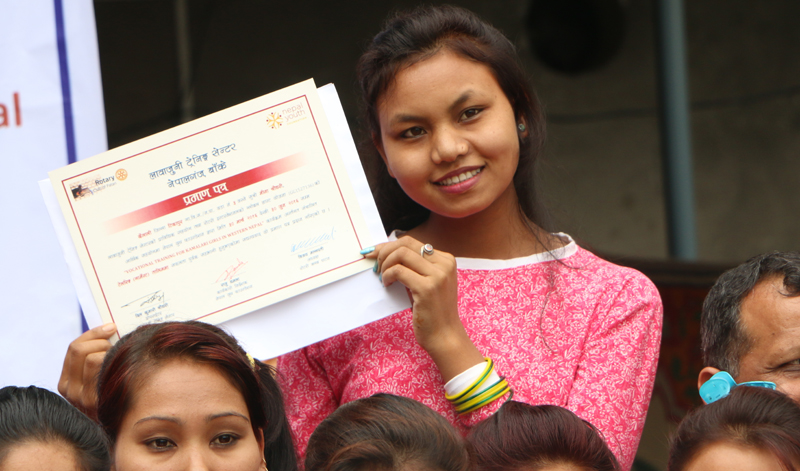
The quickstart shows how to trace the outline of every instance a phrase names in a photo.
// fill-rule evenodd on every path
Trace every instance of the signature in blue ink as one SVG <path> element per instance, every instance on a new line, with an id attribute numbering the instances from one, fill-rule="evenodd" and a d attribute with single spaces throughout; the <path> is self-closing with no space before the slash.
<path id="1" fill-rule="evenodd" d="M 330 241 L 334 240 L 335 227 L 334 229 L 332 226 L 331 230 L 318 235 L 308 239 L 292 244 L 291 252 L 297 252 L 295 251 L 306 249 L 320 245 L 323 245 Z"/>

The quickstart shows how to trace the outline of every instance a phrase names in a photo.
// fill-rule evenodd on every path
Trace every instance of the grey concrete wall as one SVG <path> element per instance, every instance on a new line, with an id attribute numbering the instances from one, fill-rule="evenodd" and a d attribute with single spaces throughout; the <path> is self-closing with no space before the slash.
<path id="1" fill-rule="evenodd" d="M 699 256 L 704 261 L 735 263 L 767 250 L 799 250 L 800 222 L 800 186 L 796 184 L 800 169 L 800 59 L 799 3 L 791 0 L 763 2 L 749 1 L 704 0 L 686 2 L 687 26 Z M 539 91 L 551 117 L 547 191 L 564 226 L 597 249 L 612 254 L 664 259 L 667 251 L 658 130 L 653 1 L 628 1 L 629 31 L 620 54 L 603 70 L 576 77 L 566 77 L 533 65 Z"/>
<path id="2" fill-rule="evenodd" d="M 759 252 L 798 249 L 800 196 L 798 151 L 800 147 L 800 27 L 800 3 L 795 0 L 698 0 L 686 2 L 692 122 L 700 260 L 733 264 Z M 477 11 L 515 40 L 549 116 L 549 138 L 542 184 L 560 229 L 573 234 L 587 246 L 611 255 L 666 259 L 667 247 L 658 122 L 653 0 L 624 0 L 628 26 L 621 50 L 604 68 L 575 77 L 551 71 L 535 58 L 529 49 L 523 19 L 529 3 L 523 0 L 463 0 L 456 3 Z M 363 47 L 391 10 L 410 7 L 419 2 L 326 1 L 292 2 L 195 0 L 190 3 L 196 107 L 197 115 L 206 114 L 312 76 L 321 83 L 336 82 L 356 135 L 359 129 L 353 67 Z M 179 117 L 171 1 L 141 0 L 136 2 L 96 1 L 110 140 L 115 146 L 177 124 Z"/>

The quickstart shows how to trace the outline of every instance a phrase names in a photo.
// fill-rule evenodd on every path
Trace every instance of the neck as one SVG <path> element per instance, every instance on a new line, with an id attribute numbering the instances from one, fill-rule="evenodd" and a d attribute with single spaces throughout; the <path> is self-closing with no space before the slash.
<path id="1" fill-rule="evenodd" d="M 458 257 L 496 259 L 506 259 L 522 257 L 556 248 L 562 245 L 558 239 L 550 235 L 527 219 L 520 210 L 516 194 L 512 187 L 510 192 L 505 193 L 489 207 L 478 213 L 462 218 L 451 218 L 432 213 L 427 221 L 407 233 L 423 243 L 430 243 L 436 248 Z"/>

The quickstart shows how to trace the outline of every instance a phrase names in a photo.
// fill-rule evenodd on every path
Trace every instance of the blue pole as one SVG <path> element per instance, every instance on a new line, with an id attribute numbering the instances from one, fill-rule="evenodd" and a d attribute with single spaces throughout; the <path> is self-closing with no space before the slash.
<path id="1" fill-rule="evenodd" d="M 688 261 L 697 260 L 697 245 L 694 200 L 693 168 L 691 153 L 690 113 L 688 93 L 684 22 L 683 0 L 657 0 L 657 20 L 660 78 L 661 122 L 665 193 L 669 242 L 669 253 L 672 258 Z"/>

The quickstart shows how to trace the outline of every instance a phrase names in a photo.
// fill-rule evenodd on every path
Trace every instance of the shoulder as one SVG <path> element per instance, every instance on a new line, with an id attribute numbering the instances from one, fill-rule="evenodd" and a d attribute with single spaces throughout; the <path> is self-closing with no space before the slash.
<path id="1" fill-rule="evenodd" d="M 616 313 L 615 317 L 626 318 L 633 316 L 644 318 L 659 322 L 662 315 L 663 309 L 659 292 L 653 282 L 642 273 L 635 269 L 618 265 L 603 259 L 580 247 L 574 258 L 574 269 L 563 270 L 564 274 L 564 285 L 573 291 L 579 291 L 583 297 L 593 297 L 596 308 L 595 312 Z"/>
<path id="2" fill-rule="evenodd" d="M 579 247 L 574 256 L 570 259 L 565 261 L 569 269 L 574 272 L 576 276 L 584 277 L 593 282 L 602 284 L 606 288 L 612 288 L 635 287 L 640 286 L 644 288 L 655 290 L 655 286 L 650 279 L 636 269 L 615 264 L 599 257 L 593 253 L 583 248 Z"/>

